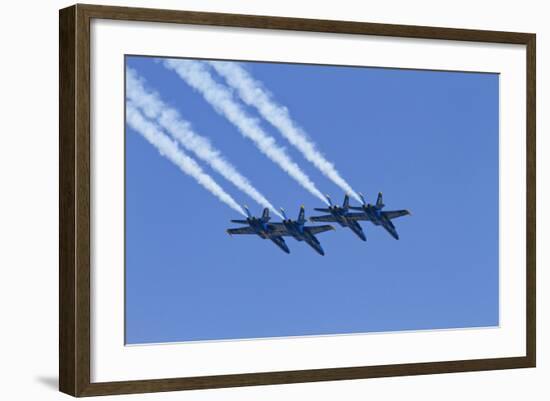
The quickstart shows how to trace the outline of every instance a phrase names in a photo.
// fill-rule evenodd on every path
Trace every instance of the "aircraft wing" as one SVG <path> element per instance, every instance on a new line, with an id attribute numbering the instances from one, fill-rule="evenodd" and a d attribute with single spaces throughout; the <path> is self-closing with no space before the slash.
<path id="1" fill-rule="evenodd" d="M 272 235 L 285 236 L 291 235 L 283 223 L 271 223 L 267 226 L 269 227 L 269 231 Z"/>
<path id="2" fill-rule="evenodd" d="M 410 215 L 410 212 L 407 210 L 398 210 L 394 211 L 390 211 L 384 212 L 382 213 L 390 220 L 395 218 L 407 215 Z"/>
<path id="3" fill-rule="evenodd" d="M 311 234 L 315 235 L 326 231 L 334 230 L 334 227 L 331 225 L 322 225 L 320 226 L 315 226 L 305 227 L 304 229 L 308 230 Z"/>
<path id="4" fill-rule="evenodd" d="M 309 218 L 310 221 L 317 222 L 335 222 L 336 220 L 334 216 L 332 215 L 323 215 L 321 216 L 314 216 Z"/>
<path id="5" fill-rule="evenodd" d="M 326 208 L 314 208 L 314 210 L 322 212 L 329 213 L 330 211 L 330 209 Z"/>
<path id="6" fill-rule="evenodd" d="M 356 221 L 357 220 L 368 221 L 369 219 L 368 215 L 365 213 L 350 213 L 346 214 L 346 216 L 347 219 Z"/>
<path id="7" fill-rule="evenodd" d="M 254 234 L 256 233 L 252 227 L 240 227 L 242 228 L 238 228 L 228 229 L 226 230 L 228 234 L 232 235 L 237 234 Z"/>
<path id="8" fill-rule="evenodd" d="M 283 238 L 279 236 L 275 236 L 277 237 L 272 237 L 270 238 L 273 243 L 274 243 L 282 250 L 286 253 L 290 253 L 290 251 Z"/>

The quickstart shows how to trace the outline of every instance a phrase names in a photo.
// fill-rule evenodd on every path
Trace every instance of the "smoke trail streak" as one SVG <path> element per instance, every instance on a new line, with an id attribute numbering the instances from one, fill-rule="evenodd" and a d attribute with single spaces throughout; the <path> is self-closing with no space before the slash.
<path id="1" fill-rule="evenodd" d="M 259 125 L 256 119 L 250 117 L 233 97 L 229 88 L 216 82 L 205 68 L 204 64 L 196 61 L 168 59 L 164 61 L 164 67 L 174 71 L 190 86 L 201 93 L 204 98 L 218 113 L 222 115 L 235 125 L 243 136 L 253 141 L 257 148 L 299 183 L 305 189 L 328 205 L 328 202 L 312 181 L 290 157 L 283 147 L 279 146 L 274 138 L 266 133 Z"/>
<path id="2" fill-rule="evenodd" d="M 186 174 L 195 179 L 198 183 L 224 203 L 242 215 L 247 217 L 243 210 L 236 201 L 217 184 L 212 177 L 205 173 L 195 160 L 187 155 L 178 147 L 177 143 L 172 140 L 166 135 L 162 133 L 157 125 L 147 120 L 137 108 L 129 101 L 126 102 L 126 120 L 130 127 L 139 133 L 150 143 L 157 148 L 160 154 L 170 160 L 176 165 Z"/>
<path id="3" fill-rule="evenodd" d="M 359 202 L 361 202 L 360 197 L 342 177 L 336 169 L 333 163 L 329 162 L 317 148 L 316 145 L 291 117 L 287 108 L 277 103 L 263 86 L 261 82 L 255 79 L 238 63 L 232 62 L 212 61 L 208 62 L 226 81 L 229 85 L 235 89 L 244 103 L 257 109 L 261 116 L 281 132 L 286 139 L 302 153 L 304 157 L 316 167 L 335 184 Z"/>
<path id="4" fill-rule="evenodd" d="M 169 107 L 165 104 L 157 93 L 145 88 L 144 80 L 133 69 L 127 68 L 126 73 L 126 97 L 139 107 L 148 118 L 154 119 L 176 140 L 189 151 L 193 152 L 197 157 L 207 163 L 217 172 L 261 205 L 268 208 L 279 217 L 283 218 L 279 211 L 231 164 L 212 145 L 208 139 L 194 132 L 190 123 L 181 118 L 177 110 Z"/>

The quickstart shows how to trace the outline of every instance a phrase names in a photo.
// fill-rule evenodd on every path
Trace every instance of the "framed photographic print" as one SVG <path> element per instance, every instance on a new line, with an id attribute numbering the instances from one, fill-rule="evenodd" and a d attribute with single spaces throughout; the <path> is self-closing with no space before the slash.
<path id="1" fill-rule="evenodd" d="M 74 396 L 84 396 L 535 367 L 535 34 L 85 5 L 76 5 L 60 11 L 60 390 Z"/>

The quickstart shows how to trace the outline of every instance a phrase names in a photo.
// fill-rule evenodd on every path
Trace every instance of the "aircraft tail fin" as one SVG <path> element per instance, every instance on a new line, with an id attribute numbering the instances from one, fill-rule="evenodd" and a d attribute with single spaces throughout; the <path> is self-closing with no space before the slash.
<path id="1" fill-rule="evenodd" d="M 243 205 L 243 207 L 246 213 L 248 218 L 251 218 L 252 217 L 248 207 L 247 205 Z"/>
<path id="2" fill-rule="evenodd" d="M 269 211 L 268 207 L 263 209 L 262 217 L 261 217 L 264 222 L 266 222 L 270 220 Z"/>
<path id="3" fill-rule="evenodd" d="M 364 206 L 366 203 L 366 202 L 363 194 L 361 193 L 359 193 L 359 196 Z"/>
<path id="4" fill-rule="evenodd" d="M 347 194 L 346 193 L 344 199 L 343 203 L 343 207 L 344 209 L 348 209 L 349 207 L 349 195 Z"/>
<path id="5" fill-rule="evenodd" d="M 300 207 L 300 211 L 298 216 L 298 220 L 297 220 L 299 224 L 304 224 L 306 220 L 305 217 L 305 209 L 303 205 Z"/>
<path id="6" fill-rule="evenodd" d="M 383 202 L 383 196 L 381 192 L 379 192 L 378 195 L 376 205 L 379 208 L 383 208 L 385 206 Z"/>

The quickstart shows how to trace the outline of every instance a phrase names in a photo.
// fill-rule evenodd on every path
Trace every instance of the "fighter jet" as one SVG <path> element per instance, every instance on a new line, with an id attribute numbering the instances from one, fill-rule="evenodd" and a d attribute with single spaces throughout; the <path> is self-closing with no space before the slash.
<path id="1" fill-rule="evenodd" d="M 319 241 L 315 235 L 330 230 L 334 230 L 334 227 L 330 225 L 312 226 L 305 226 L 306 220 L 305 215 L 304 206 L 301 206 L 297 221 L 287 217 L 283 209 L 281 209 L 284 219 L 282 223 L 272 223 L 275 234 L 283 236 L 291 236 L 298 241 L 304 241 L 314 249 L 319 255 L 324 255 L 324 252 Z"/>
<path id="2" fill-rule="evenodd" d="M 241 224 L 247 224 L 249 227 L 233 228 L 226 230 L 229 235 L 240 234 L 255 234 L 264 239 L 269 239 L 279 247 L 283 251 L 288 254 L 291 253 L 289 249 L 281 235 L 276 232 L 274 225 L 269 223 L 270 217 L 268 208 L 263 209 L 262 216 L 258 218 L 251 215 L 248 209 L 245 205 L 244 207 L 248 216 L 247 220 L 231 220 L 231 222 Z"/>
<path id="3" fill-rule="evenodd" d="M 412 214 L 407 210 L 383 211 L 384 206 L 382 193 L 379 193 L 375 205 L 367 204 L 362 194 L 360 195 L 363 205 L 359 207 L 350 206 L 350 209 L 363 211 L 360 213 L 350 213 L 350 219 L 369 221 L 378 226 L 380 225 L 387 230 L 390 235 L 396 239 L 399 239 L 396 229 L 391 220 L 398 217 Z"/>
<path id="4" fill-rule="evenodd" d="M 328 208 L 314 208 L 314 210 L 322 212 L 329 213 L 328 215 L 316 216 L 311 217 L 309 220 L 313 222 L 337 222 L 343 227 L 349 227 L 353 233 L 357 235 L 361 240 L 366 241 L 366 238 L 361 226 L 357 222 L 354 218 L 350 217 L 354 214 L 349 213 L 349 195 L 346 193 L 342 206 L 334 205 L 328 195 L 325 195 L 330 205 Z"/>

